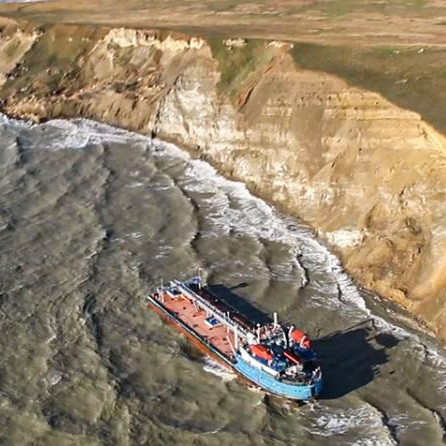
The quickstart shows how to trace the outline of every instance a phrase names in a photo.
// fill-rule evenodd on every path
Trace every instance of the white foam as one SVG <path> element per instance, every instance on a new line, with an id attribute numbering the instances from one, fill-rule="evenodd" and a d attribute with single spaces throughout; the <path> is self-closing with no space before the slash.
<path id="1" fill-rule="evenodd" d="M 349 434 L 350 436 L 355 435 L 359 438 L 352 443 L 344 443 L 350 445 L 372 445 L 392 446 L 396 444 L 394 440 L 390 435 L 388 427 L 383 422 L 380 412 L 372 406 L 366 403 L 357 408 L 337 409 L 324 406 L 320 404 L 315 407 L 316 416 L 312 421 L 312 425 L 307 429 L 311 434 L 326 437 Z"/>
<path id="2" fill-rule="evenodd" d="M 208 357 L 205 357 L 205 365 L 203 366 L 203 370 L 221 378 L 223 382 L 231 381 L 236 378 L 236 374 L 232 372 L 215 361 Z"/>
<path id="3" fill-rule="evenodd" d="M 201 434 L 206 435 L 212 435 L 216 434 L 226 427 L 224 425 L 222 426 L 217 428 L 209 431 L 207 432 L 201 432 Z"/>
<path id="4" fill-rule="evenodd" d="M 129 234 L 129 237 L 133 240 L 138 240 L 144 237 L 144 234 L 140 232 L 133 232 Z"/>
<path id="5" fill-rule="evenodd" d="M 352 443 L 348 443 L 349 446 L 393 446 L 397 444 L 397 443 L 390 438 L 381 438 L 377 436 L 372 436 L 368 438 L 361 438 L 356 440 Z"/>
<path id="6" fill-rule="evenodd" d="M 316 429 L 312 432 L 324 436 L 344 434 L 353 429 L 358 428 L 364 429 L 367 428 L 378 428 L 382 425 L 380 417 L 375 417 L 366 406 L 362 406 L 361 408 L 357 409 L 335 410 L 328 408 L 317 418 L 314 423 Z"/>
<path id="7" fill-rule="evenodd" d="M 288 260 L 281 265 L 278 265 L 274 272 L 275 278 L 282 280 L 300 281 L 300 286 L 305 286 L 307 280 L 305 270 L 297 259 L 301 253 L 296 238 L 292 236 L 283 221 L 273 208 L 262 200 L 252 195 L 248 190 L 245 184 L 228 180 L 219 175 L 214 168 L 204 161 L 187 158 L 188 164 L 185 173 L 185 178 L 180 182 L 180 186 L 188 193 L 200 193 L 207 197 L 203 201 L 209 208 L 206 218 L 207 223 L 211 223 L 211 229 L 206 231 L 205 237 L 211 237 L 231 234 L 256 238 L 261 244 L 265 241 L 282 243 L 287 246 Z M 176 156 L 177 150 L 172 151 L 172 147 L 167 147 L 168 151 Z"/>
<path id="8" fill-rule="evenodd" d="M 145 136 L 112 127 L 108 125 L 89 120 L 81 119 L 67 120 L 55 119 L 39 124 L 27 121 L 12 119 L 3 114 L 0 114 L 0 124 L 6 125 L 10 128 L 21 132 L 21 143 L 24 149 L 31 150 L 39 149 L 48 150 L 82 149 L 90 145 L 100 144 L 105 142 L 122 143 L 139 143 L 148 144 L 150 140 Z"/>
<path id="9" fill-rule="evenodd" d="M 126 187 L 130 189 L 139 188 L 145 185 L 143 182 L 133 182 L 131 183 L 126 185 Z"/>
<path id="10" fill-rule="evenodd" d="M 45 341 L 46 344 L 50 344 L 53 340 L 57 339 L 57 335 L 58 334 L 54 333 Z"/>
<path id="11" fill-rule="evenodd" d="M 94 121 L 83 119 L 76 119 L 76 120 L 69 121 L 73 123 L 77 126 L 81 132 L 89 136 L 90 143 L 101 143 L 105 142 L 120 143 L 140 143 L 147 144 L 151 142 L 149 138 L 143 135 L 132 132 Z"/>
<path id="12" fill-rule="evenodd" d="M 61 373 L 57 371 L 53 371 L 49 373 L 45 379 L 46 383 L 51 387 L 56 385 L 61 381 L 63 377 Z"/>
<path id="13" fill-rule="evenodd" d="M 70 121 L 60 120 L 53 120 L 43 124 L 38 124 L 28 125 L 25 129 L 18 127 L 21 130 L 19 140 L 22 147 L 26 150 L 48 150 L 52 151 L 70 149 L 84 149 L 90 142 L 90 135 L 82 130 L 74 123 Z"/>
<path id="14" fill-rule="evenodd" d="M 407 429 L 408 427 L 417 423 L 424 423 L 421 421 L 416 421 L 412 419 L 410 419 L 408 415 L 404 413 L 400 414 L 389 417 L 388 422 L 389 426 L 390 426 L 394 429 L 395 429 L 398 434 L 404 433 Z"/>
<path id="15" fill-rule="evenodd" d="M 32 127 L 35 124 L 31 121 L 25 120 L 19 120 L 11 118 L 6 115 L 2 113 L 0 113 L 0 125 L 4 125 L 9 127 L 10 128 L 23 129 Z"/>

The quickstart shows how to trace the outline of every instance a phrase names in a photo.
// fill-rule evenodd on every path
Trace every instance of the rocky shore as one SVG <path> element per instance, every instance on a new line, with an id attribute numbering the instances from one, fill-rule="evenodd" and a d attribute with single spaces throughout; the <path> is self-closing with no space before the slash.
<path id="1" fill-rule="evenodd" d="M 376 93 L 351 86 L 336 76 L 301 68 L 296 61 L 290 42 L 199 37 L 165 31 L 69 25 L 36 26 L 4 20 L 0 40 L 0 96 L 3 111 L 11 116 L 39 121 L 56 118 L 85 117 L 173 141 L 216 166 L 225 176 L 245 182 L 252 191 L 306 222 L 339 254 L 347 270 L 360 284 L 401 305 L 420 318 L 442 339 L 446 340 L 446 139 L 417 113 L 400 108 Z"/>

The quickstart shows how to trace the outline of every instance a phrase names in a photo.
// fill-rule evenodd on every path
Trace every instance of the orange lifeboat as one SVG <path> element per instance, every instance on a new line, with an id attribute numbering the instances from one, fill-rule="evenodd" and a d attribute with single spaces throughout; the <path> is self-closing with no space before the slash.
<path id="1" fill-rule="evenodd" d="M 273 355 L 270 351 L 265 345 L 259 344 L 254 344 L 250 346 L 251 352 L 256 356 L 266 360 L 271 360 L 273 359 Z"/>
<path id="2" fill-rule="evenodd" d="M 291 331 L 291 336 L 294 341 L 299 344 L 302 348 L 311 349 L 311 341 L 307 336 L 304 331 L 303 331 L 299 329 L 295 329 Z"/>

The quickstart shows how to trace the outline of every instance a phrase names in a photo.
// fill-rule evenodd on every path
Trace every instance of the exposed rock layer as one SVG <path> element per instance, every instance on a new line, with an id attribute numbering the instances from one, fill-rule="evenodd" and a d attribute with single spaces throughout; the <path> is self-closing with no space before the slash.
<path id="1" fill-rule="evenodd" d="M 289 45 L 278 42 L 219 42 L 139 30 L 57 26 L 44 29 L 39 33 L 10 26 L 5 29 L 0 42 L 0 72 L 5 76 L 0 93 L 7 114 L 39 120 L 60 117 L 87 117 L 177 142 L 209 161 L 230 177 L 245 181 L 253 191 L 311 224 L 340 254 L 347 269 L 361 284 L 399 303 L 423 319 L 441 338 L 446 339 L 445 297 L 446 281 L 446 140 L 415 113 L 398 108 L 377 94 L 351 87 L 337 77 L 298 68 L 290 54 Z"/>

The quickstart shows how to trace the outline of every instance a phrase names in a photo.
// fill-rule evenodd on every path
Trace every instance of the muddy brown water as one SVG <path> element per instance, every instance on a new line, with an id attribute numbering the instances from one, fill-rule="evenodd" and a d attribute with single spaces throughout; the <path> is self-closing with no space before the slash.
<path id="1" fill-rule="evenodd" d="M 2 118 L 0 129 L 0 445 L 435 445 L 444 443 L 446 410 L 446 364 L 444 352 L 434 341 L 416 330 L 404 315 L 356 287 L 342 269 L 338 260 L 300 223 L 279 213 L 262 201 L 250 195 L 243 184 L 231 182 L 218 175 L 208 164 L 192 159 L 177 147 L 88 121 L 55 121 L 35 126 Z M 325 390 L 318 401 L 299 407 L 249 388 L 199 353 L 144 305 L 145 296 L 159 281 L 192 276 L 200 266 L 210 284 L 278 315 L 306 329 L 314 340 L 325 378 Z"/>

